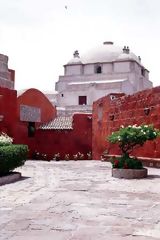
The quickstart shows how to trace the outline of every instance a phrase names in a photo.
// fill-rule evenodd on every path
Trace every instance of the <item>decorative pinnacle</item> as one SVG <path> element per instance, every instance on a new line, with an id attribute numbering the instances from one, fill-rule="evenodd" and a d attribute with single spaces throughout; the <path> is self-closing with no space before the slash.
<path id="1" fill-rule="evenodd" d="M 75 57 L 79 58 L 79 54 L 78 50 L 75 50 L 73 54 L 74 58 L 77 58 Z"/>

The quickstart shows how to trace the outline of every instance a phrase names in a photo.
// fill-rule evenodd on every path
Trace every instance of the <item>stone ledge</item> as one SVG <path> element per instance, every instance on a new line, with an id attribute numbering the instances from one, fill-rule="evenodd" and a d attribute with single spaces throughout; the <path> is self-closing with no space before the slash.
<path id="1" fill-rule="evenodd" d="M 147 167 L 151 167 L 160 168 L 160 158 L 156 158 L 142 157 L 137 157 L 138 159 L 142 161 L 143 165 Z M 103 154 L 102 156 L 102 160 L 105 161 L 110 162 L 110 158 L 115 157 L 119 157 L 122 155 L 107 154 Z"/>
<path id="2" fill-rule="evenodd" d="M 0 187 L 2 185 L 11 183 L 16 181 L 20 179 L 21 177 L 21 173 L 17 172 L 12 172 L 14 173 L 11 173 L 5 176 L 0 177 Z"/>
<path id="3" fill-rule="evenodd" d="M 137 179 L 146 178 L 147 176 L 148 170 L 146 168 L 140 169 L 124 169 L 112 168 L 112 177 L 118 178 L 131 179 Z"/>

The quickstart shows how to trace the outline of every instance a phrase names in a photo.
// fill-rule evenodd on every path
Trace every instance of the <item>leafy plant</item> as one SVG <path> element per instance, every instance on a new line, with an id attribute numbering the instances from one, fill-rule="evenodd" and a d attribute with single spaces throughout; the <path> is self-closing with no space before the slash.
<path id="1" fill-rule="evenodd" d="M 91 151 L 87 153 L 87 159 L 90 160 L 92 159 L 92 155 Z"/>
<path id="2" fill-rule="evenodd" d="M 73 155 L 73 159 L 76 160 L 83 160 L 84 158 L 84 154 L 79 152 L 77 154 Z"/>
<path id="3" fill-rule="evenodd" d="M 74 154 L 73 157 L 73 158 L 75 161 L 78 160 L 78 154 Z"/>
<path id="4" fill-rule="evenodd" d="M 129 157 L 125 156 L 121 156 L 123 157 L 115 157 L 111 158 L 112 167 L 115 168 L 133 169 L 142 169 L 143 167 L 142 162 L 136 158 L 132 158 L 128 156 Z"/>
<path id="5" fill-rule="evenodd" d="M 0 135 L 0 146 L 6 146 L 12 144 L 13 140 L 13 138 L 9 137 L 6 133 L 2 132 Z"/>
<path id="6" fill-rule="evenodd" d="M 9 173 L 9 172 L 14 170 L 16 168 L 20 166 L 24 165 L 25 162 L 27 158 L 28 152 L 28 146 L 26 145 L 15 145 L 11 144 L 6 146 L 1 146 L 0 149 L 0 176 L 2 176 Z"/>
<path id="7" fill-rule="evenodd" d="M 32 155 L 32 159 L 37 160 L 41 160 L 41 153 L 36 150 L 35 150 Z"/>
<path id="8" fill-rule="evenodd" d="M 53 160 L 59 161 L 61 159 L 60 154 L 61 153 L 56 153 L 55 155 L 54 153 Z"/>
<path id="9" fill-rule="evenodd" d="M 47 154 L 43 153 L 40 155 L 42 156 L 42 160 L 47 160 L 47 156 L 48 158 Z"/>
<path id="10" fill-rule="evenodd" d="M 69 154 L 65 154 L 64 158 L 66 161 L 70 160 L 70 155 Z"/>
<path id="11" fill-rule="evenodd" d="M 135 158 L 131 158 L 129 155 L 132 153 L 133 149 L 139 146 L 143 146 L 146 141 L 149 140 L 153 140 L 160 136 L 160 132 L 151 125 L 145 125 L 137 126 L 136 124 L 132 126 L 130 125 L 126 127 L 122 126 L 121 127 L 118 131 L 112 133 L 108 138 L 109 142 L 114 143 L 112 144 L 118 143 L 119 147 L 120 148 L 122 153 L 122 157 L 121 158 L 117 158 L 112 160 L 112 166 L 115 168 L 142 168 L 142 163 L 141 165 L 140 161 Z"/>

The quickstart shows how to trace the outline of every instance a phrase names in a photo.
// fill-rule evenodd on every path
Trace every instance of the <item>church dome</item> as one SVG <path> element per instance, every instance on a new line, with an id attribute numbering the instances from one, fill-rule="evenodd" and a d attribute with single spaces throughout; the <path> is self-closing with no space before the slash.
<path id="1" fill-rule="evenodd" d="M 124 53 L 122 53 L 118 56 L 117 60 L 134 60 L 139 63 L 140 63 L 140 57 L 138 57 L 133 53 L 132 52 L 126 53 L 122 52 Z"/>
<path id="2" fill-rule="evenodd" d="M 79 58 L 73 58 L 66 64 L 70 65 L 75 64 L 82 64 L 81 59 Z"/>
<path id="3" fill-rule="evenodd" d="M 105 42 L 100 46 L 94 48 L 88 51 L 83 55 L 81 57 L 75 57 L 67 63 L 70 64 L 81 64 L 97 63 L 110 62 L 128 60 L 133 60 L 139 63 L 140 63 L 140 61 L 139 59 L 134 53 L 130 52 L 130 51 L 129 47 L 124 46 L 126 47 L 115 46 L 113 42 L 109 41 Z M 79 52 L 78 55 L 79 56 Z"/>

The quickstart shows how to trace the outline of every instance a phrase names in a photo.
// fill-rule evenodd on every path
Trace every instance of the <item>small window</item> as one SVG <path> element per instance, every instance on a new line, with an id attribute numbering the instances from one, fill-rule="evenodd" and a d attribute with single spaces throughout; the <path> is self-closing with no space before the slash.
<path id="1" fill-rule="evenodd" d="M 87 105 L 87 96 L 79 96 L 79 105 Z"/>
<path id="2" fill-rule="evenodd" d="M 34 137 L 35 135 L 35 122 L 28 122 L 28 137 Z"/>
<path id="3" fill-rule="evenodd" d="M 94 71 L 98 74 L 102 73 L 102 67 L 98 65 L 97 67 L 96 65 L 96 70 Z"/>
<path id="4" fill-rule="evenodd" d="M 141 75 L 144 76 L 145 76 L 145 69 L 143 68 L 141 68 Z"/>

